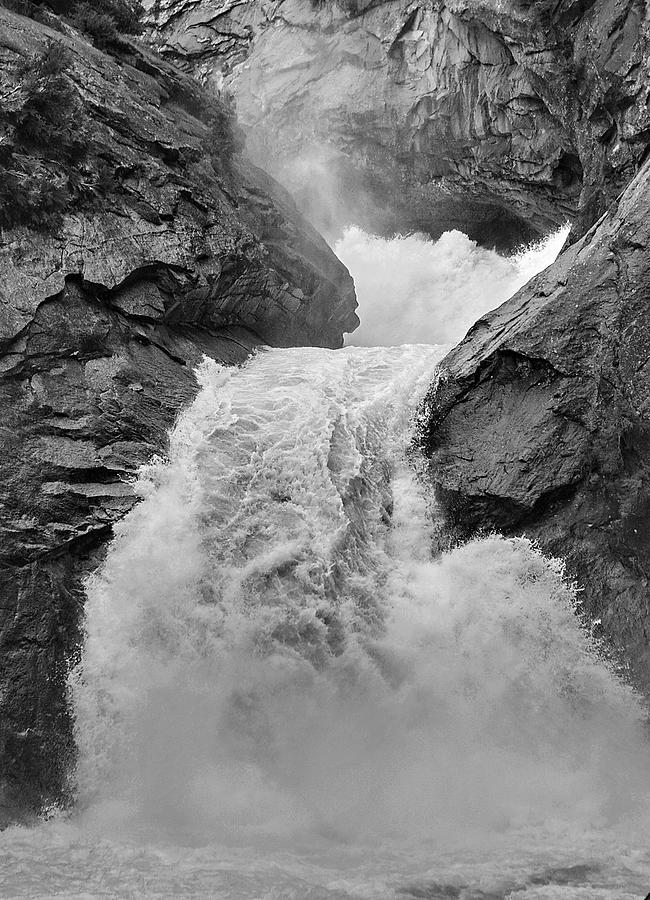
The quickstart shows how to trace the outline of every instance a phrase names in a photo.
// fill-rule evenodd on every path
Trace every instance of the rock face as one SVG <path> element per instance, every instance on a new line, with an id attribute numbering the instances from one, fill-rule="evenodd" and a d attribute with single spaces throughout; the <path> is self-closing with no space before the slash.
<path id="1" fill-rule="evenodd" d="M 421 437 L 448 529 L 460 537 L 491 527 L 507 533 L 526 533 L 539 541 L 544 550 L 566 558 L 569 571 L 585 589 L 582 595 L 586 617 L 600 619 L 605 636 L 630 662 L 633 676 L 647 693 L 650 687 L 650 379 L 650 167 L 647 163 L 618 204 L 583 238 L 502 307 L 477 322 L 460 345 L 444 360 L 439 381 L 432 387 L 422 412 Z"/>
<path id="2" fill-rule="evenodd" d="M 78 95 L 89 151 L 80 171 L 86 182 L 96 183 L 98 170 L 111 172 L 111 181 L 95 191 L 92 201 L 73 209 L 58 230 L 47 233 L 21 228 L 3 231 L 0 246 L 0 447 L 0 823 L 63 797 L 74 750 L 64 688 L 67 670 L 79 646 L 84 576 L 98 563 L 114 522 L 135 503 L 131 480 L 139 465 L 165 449 L 167 430 L 198 388 L 191 370 L 204 353 L 226 364 L 239 363 L 256 344 L 341 346 L 343 333 L 357 326 L 352 279 L 316 232 L 302 219 L 282 189 L 245 161 L 235 161 L 221 172 L 209 163 L 204 146 L 211 132 L 196 106 L 193 82 L 135 45 L 127 61 L 119 63 L 96 50 L 72 31 L 62 34 L 0 8 L 0 100 L 16 96 L 21 62 L 38 53 L 49 40 L 59 40 L 72 60 L 66 74 Z"/>
<path id="3" fill-rule="evenodd" d="M 145 0 L 152 38 L 163 53 L 205 81 L 226 82 L 236 95 L 240 119 L 250 126 L 249 145 L 254 156 L 292 189 L 303 209 L 325 231 L 346 219 L 382 231 L 420 229 L 435 235 L 456 226 L 483 243 L 506 248 L 576 217 L 575 237 L 586 231 L 632 178 L 644 154 L 650 128 L 648 23 L 643 0 L 318 0 Z"/>

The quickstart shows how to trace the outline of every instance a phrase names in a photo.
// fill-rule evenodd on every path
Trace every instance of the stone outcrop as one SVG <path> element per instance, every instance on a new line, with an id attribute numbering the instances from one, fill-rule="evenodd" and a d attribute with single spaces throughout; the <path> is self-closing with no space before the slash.
<path id="1" fill-rule="evenodd" d="M 327 0 L 146 0 L 151 37 L 161 52 L 205 82 L 226 83 L 236 96 L 240 118 L 249 128 L 250 152 L 292 190 L 302 208 L 326 231 L 347 220 L 382 231 L 420 229 L 435 235 L 455 226 L 481 242 L 505 248 L 575 218 L 574 237 L 584 233 L 628 183 L 643 157 L 650 132 L 648 24 L 643 0 Z"/>
<path id="2" fill-rule="evenodd" d="M 647 693 L 650 689 L 650 265 L 650 164 L 646 164 L 615 206 L 591 231 L 505 304 L 476 323 L 461 344 L 443 360 L 440 378 L 428 395 L 421 417 L 421 440 L 449 534 L 462 538 L 478 530 L 494 528 L 508 534 L 528 533 L 548 552 L 567 559 L 569 573 L 577 579 L 587 620 L 600 620 L 605 637 L 630 662 L 633 678 Z"/>
<path id="3" fill-rule="evenodd" d="M 71 59 L 66 75 L 81 102 L 78 128 L 89 144 L 79 175 L 91 187 L 88 201 L 73 206 L 59 229 L 43 232 L 22 227 L 2 232 L 0 246 L 0 639 L 0 823 L 63 796 L 74 750 L 65 695 L 66 670 L 79 645 L 84 577 L 97 563 L 114 524 L 134 503 L 132 480 L 138 466 L 165 449 L 167 431 L 197 388 L 192 369 L 205 353 L 226 364 L 240 363 L 257 344 L 341 346 L 343 333 L 357 326 L 352 279 L 316 232 L 303 220 L 282 188 L 242 159 L 214 165 L 209 161 L 210 119 L 193 81 L 135 44 L 122 62 L 102 54 L 67 26 L 58 31 L 0 9 L 0 100 L 17 97 L 20 63 L 39 53 L 49 40 L 58 40 Z"/>

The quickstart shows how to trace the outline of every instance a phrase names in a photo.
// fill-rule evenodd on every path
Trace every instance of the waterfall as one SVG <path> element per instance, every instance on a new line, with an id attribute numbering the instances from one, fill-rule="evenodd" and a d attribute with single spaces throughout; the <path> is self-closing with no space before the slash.
<path id="1" fill-rule="evenodd" d="M 418 233 L 387 239 L 368 234 L 356 227 L 350 227 L 335 245 L 336 253 L 354 275 L 359 304 L 360 327 L 347 338 L 348 343 L 369 346 L 421 342 L 444 344 L 458 342 L 478 318 L 510 297 L 531 278 L 554 261 L 566 240 L 568 226 L 508 257 L 482 247 L 458 231 L 446 232 L 435 242 Z"/>
<path id="2" fill-rule="evenodd" d="M 643 781 L 642 708 L 631 690 L 616 678 L 575 617 L 576 597 L 558 561 L 545 559 L 527 540 L 488 537 L 437 557 L 432 554 L 436 510 L 406 457 L 409 421 L 443 348 L 409 345 L 397 348 L 298 349 L 261 351 L 241 369 L 226 369 L 206 360 L 200 372 L 202 390 L 173 432 L 169 457 L 145 469 L 137 487 L 145 499 L 121 524 L 103 570 L 88 585 L 87 630 L 83 660 L 73 679 L 82 805 L 103 809 L 112 821 L 176 835 L 201 834 L 228 842 L 330 838 L 349 842 L 459 835 L 547 822 L 602 822 L 632 808 Z"/>
<path id="3" fill-rule="evenodd" d="M 343 251 L 357 281 L 365 330 L 358 343 L 384 342 L 395 346 L 349 346 L 339 352 L 313 348 L 261 350 L 240 368 L 226 368 L 206 359 L 197 372 L 202 388 L 171 434 L 168 454 L 142 469 L 135 486 L 142 500 L 119 525 L 102 566 L 88 582 L 83 657 L 69 678 L 79 751 L 77 808 L 31 829 L 13 827 L 0 835 L 0 882 L 3 898 L 184 897 L 239 900 L 389 900 L 422 897 L 621 900 L 644 896 L 650 887 L 650 855 L 647 848 L 649 768 L 644 705 L 613 669 L 576 614 L 580 598 L 558 560 L 548 559 L 526 539 L 488 535 L 440 553 L 437 507 L 410 446 L 414 416 L 446 347 L 412 341 L 458 340 L 469 319 L 499 302 L 559 249 L 559 236 L 508 261 L 453 234 L 436 243 L 414 236 L 387 241 L 350 231 Z"/>

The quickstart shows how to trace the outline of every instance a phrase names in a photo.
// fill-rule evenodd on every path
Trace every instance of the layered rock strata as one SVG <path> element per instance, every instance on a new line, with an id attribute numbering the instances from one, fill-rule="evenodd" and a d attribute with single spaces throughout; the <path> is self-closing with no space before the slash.
<path id="1" fill-rule="evenodd" d="M 165 448 L 168 429 L 198 388 L 192 371 L 204 353 L 225 364 L 239 364 L 256 344 L 341 346 L 343 333 L 357 325 L 353 284 L 347 272 L 277 184 L 242 159 L 219 163 L 220 146 L 211 146 L 210 111 L 197 102 L 195 83 L 135 44 L 122 62 L 104 55 L 67 27 L 58 31 L 0 9 L 0 100 L 20 95 L 20 75 L 51 40 L 70 58 L 65 75 L 80 100 L 78 128 L 89 146 L 77 173 L 87 186 L 84 202 L 74 204 L 59 228 L 45 232 L 22 227 L 3 231 L 0 246 L 0 507 L 0 823 L 65 797 L 74 748 L 65 692 L 66 671 L 78 650 L 84 597 L 83 578 L 96 565 L 114 524 L 135 502 L 132 481 L 139 466 Z"/>

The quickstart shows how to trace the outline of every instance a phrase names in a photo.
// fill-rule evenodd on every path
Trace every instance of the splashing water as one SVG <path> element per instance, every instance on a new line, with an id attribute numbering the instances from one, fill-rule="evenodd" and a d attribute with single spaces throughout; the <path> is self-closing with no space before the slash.
<path id="1" fill-rule="evenodd" d="M 361 346 L 394 345 L 408 342 L 457 343 L 478 318 L 510 297 L 531 278 L 554 261 L 566 240 L 569 228 L 564 228 L 510 257 L 482 248 L 459 231 L 446 232 L 435 242 L 418 233 L 389 240 L 367 234 L 358 227 L 350 227 L 335 245 L 336 253 L 354 275 L 359 304 L 360 327 L 347 337 L 347 343 Z"/>
<path id="2" fill-rule="evenodd" d="M 632 698 L 591 655 L 572 614 L 572 599 L 557 564 L 543 559 L 526 542 L 495 539 L 472 545 L 432 563 L 423 503 L 398 449 L 418 381 L 426 382 L 440 351 L 413 346 L 395 351 L 274 351 L 261 354 L 240 372 L 205 363 L 202 395 L 173 433 L 171 466 L 154 468 L 141 488 L 152 495 L 122 524 L 106 567 L 89 588 L 87 645 L 75 688 L 82 800 L 125 797 L 129 819 L 183 832 L 204 828 L 225 840 L 262 835 L 326 834 L 353 841 L 395 834 L 422 837 L 463 827 L 480 828 L 552 814 L 599 814 L 628 795 L 627 767 L 612 781 L 603 777 L 618 757 L 633 755 L 639 710 Z M 585 743 L 595 749 L 582 761 Z"/>
<path id="3" fill-rule="evenodd" d="M 445 348 L 420 346 L 260 351 L 241 369 L 225 369 L 207 360 L 200 369 L 201 391 L 172 433 L 169 456 L 144 469 L 137 486 L 143 500 L 119 526 L 105 564 L 89 583 L 84 658 L 70 679 L 79 747 L 79 805 L 73 816 L 30 829 L 11 828 L 0 837 L 0 883 L 2 897 L 335 898 L 458 898 L 466 900 L 641 897 L 650 886 L 650 856 L 645 845 L 650 768 L 643 730 L 645 713 L 635 694 L 614 675 L 574 616 L 576 599 L 559 562 L 545 558 L 526 540 L 488 537 L 434 558 L 435 508 L 407 453 L 411 418 Z"/>

